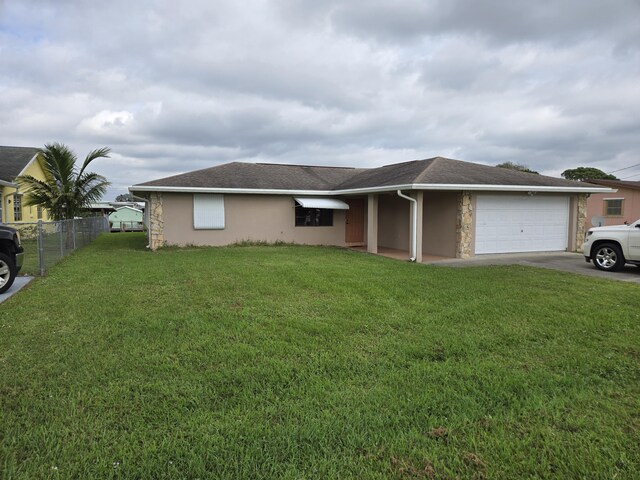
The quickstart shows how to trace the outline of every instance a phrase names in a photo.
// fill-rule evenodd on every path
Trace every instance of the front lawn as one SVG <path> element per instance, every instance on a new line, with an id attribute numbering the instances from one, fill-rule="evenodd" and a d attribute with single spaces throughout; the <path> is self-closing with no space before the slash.
<path id="1" fill-rule="evenodd" d="M 449 268 L 415 265 L 340 249 L 290 246 L 169 249 L 147 252 L 142 234 L 103 235 L 91 245 L 73 254 L 0 307 L 0 467 L 5 478 L 311 478 L 636 478 L 640 477 L 640 291 L 637 285 L 524 267 Z"/>

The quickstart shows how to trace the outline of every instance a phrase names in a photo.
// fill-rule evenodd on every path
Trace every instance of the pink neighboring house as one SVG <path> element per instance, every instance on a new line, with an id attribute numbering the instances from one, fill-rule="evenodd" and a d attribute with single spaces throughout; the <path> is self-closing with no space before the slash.
<path id="1" fill-rule="evenodd" d="M 640 218 L 640 181 L 599 180 L 587 180 L 588 183 L 595 184 L 617 189 L 617 193 L 594 193 L 590 195 L 587 201 L 587 228 L 593 226 L 592 219 L 599 216 L 604 221 L 604 225 L 617 225 L 625 223 L 632 223 Z"/>

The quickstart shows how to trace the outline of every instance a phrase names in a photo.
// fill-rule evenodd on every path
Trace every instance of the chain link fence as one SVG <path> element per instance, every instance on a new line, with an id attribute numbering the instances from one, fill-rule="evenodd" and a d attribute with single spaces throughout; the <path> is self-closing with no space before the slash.
<path id="1" fill-rule="evenodd" d="M 4 224 L 17 229 L 20 233 L 22 245 L 25 251 L 25 260 L 20 274 L 44 275 L 48 269 L 70 253 L 88 244 L 96 238 L 100 233 L 109 232 L 109 223 L 107 217 L 87 217 L 78 219 L 49 222 L 40 221 L 32 223 L 25 222 Z"/>

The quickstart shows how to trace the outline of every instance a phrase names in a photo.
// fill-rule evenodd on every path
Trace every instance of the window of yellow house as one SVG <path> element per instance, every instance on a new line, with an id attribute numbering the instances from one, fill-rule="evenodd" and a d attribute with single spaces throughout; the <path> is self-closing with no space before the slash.
<path id="1" fill-rule="evenodd" d="M 14 221 L 17 222 L 22 221 L 22 196 L 18 194 L 15 194 L 13 198 L 14 206 Z"/>
<path id="2" fill-rule="evenodd" d="M 43 216 L 42 213 L 42 208 L 41 206 L 37 206 L 37 219 L 40 220 L 41 220 Z"/>

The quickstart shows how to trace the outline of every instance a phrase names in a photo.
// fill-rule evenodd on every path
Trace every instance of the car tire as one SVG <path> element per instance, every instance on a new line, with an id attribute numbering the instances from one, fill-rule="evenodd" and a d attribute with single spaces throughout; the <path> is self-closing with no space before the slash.
<path id="1" fill-rule="evenodd" d="M 593 249 L 592 259 L 595 266 L 599 269 L 605 271 L 616 271 L 621 269 L 625 263 L 625 259 L 619 246 L 611 243 L 603 243 Z"/>
<path id="2" fill-rule="evenodd" d="M 0 294 L 3 293 L 9 289 L 13 283 L 17 274 L 15 263 L 12 257 L 5 253 L 0 252 Z"/>

